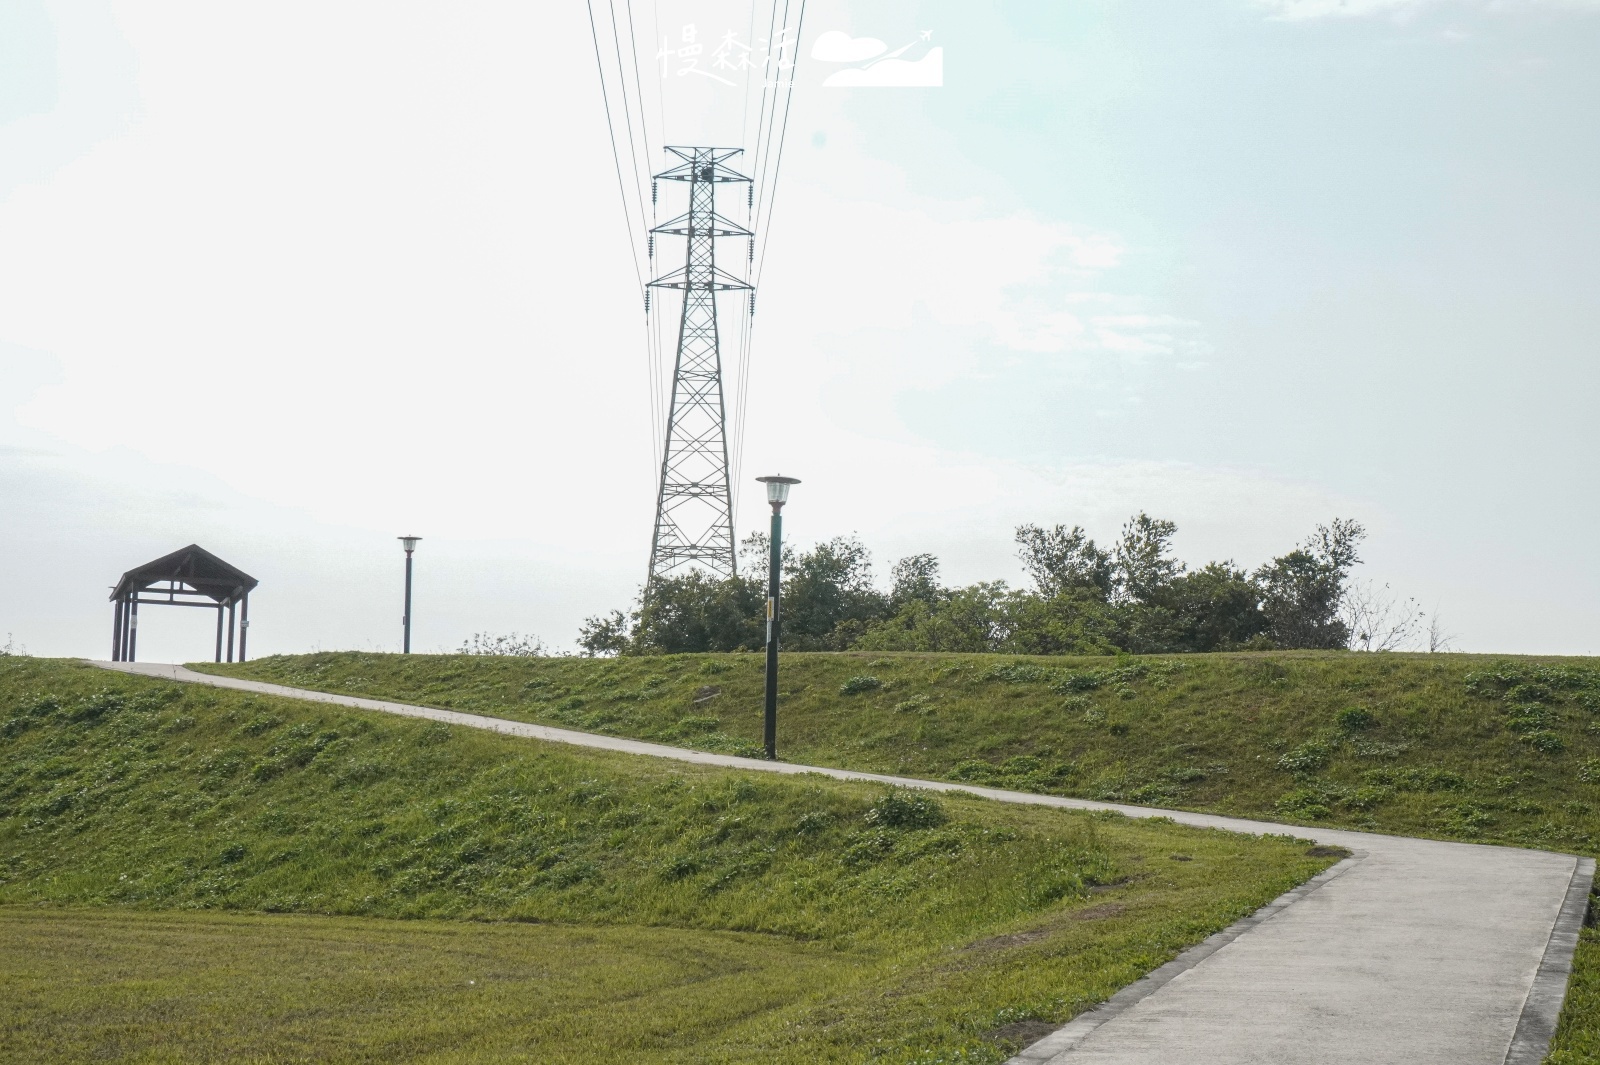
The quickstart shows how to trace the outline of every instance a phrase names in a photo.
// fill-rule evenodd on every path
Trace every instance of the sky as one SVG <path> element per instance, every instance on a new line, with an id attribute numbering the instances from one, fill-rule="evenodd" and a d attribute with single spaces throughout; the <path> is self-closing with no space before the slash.
<path id="1" fill-rule="evenodd" d="M 1436 609 L 1460 650 L 1600 654 L 1596 396 L 1600 393 L 1600 0 L 1066 0 L 1046 4 L 809 0 L 751 347 L 740 472 L 799 475 L 785 519 L 795 543 L 859 534 L 884 572 L 897 556 L 935 552 L 950 583 L 1022 578 L 1010 537 L 1019 522 L 1080 524 L 1104 541 L 1138 510 L 1176 521 L 1181 559 L 1259 565 L 1338 515 L 1370 529 L 1359 576 Z M 107 655 L 110 587 L 123 570 L 195 541 L 253 574 L 251 653 L 399 648 L 402 534 L 418 534 L 415 648 L 452 650 L 474 633 L 531 633 L 569 650 L 582 619 L 629 603 L 647 568 L 657 466 L 648 347 L 586 6 L 502 2 L 204 4 L 12 1 L 0 6 L 0 637 L 39 655 Z M 656 127 L 674 144 L 749 137 L 744 94 L 656 68 L 641 44 Z M 845 64 L 812 55 L 822 35 L 941 54 L 940 87 L 824 86 Z M 749 8 L 721 0 L 659 0 L 649 36 L 760 34 Z M 141 659 L 193 660 L 211 649 L 204 611 L 150 611 L 141 628 Z M 737 515 L 741 535 L 766 522 L 753 495 Z"/>

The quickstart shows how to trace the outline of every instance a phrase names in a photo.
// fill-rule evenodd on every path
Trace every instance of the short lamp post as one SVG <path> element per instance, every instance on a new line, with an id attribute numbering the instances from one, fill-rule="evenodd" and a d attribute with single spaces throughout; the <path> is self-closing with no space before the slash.
<path id="1" fill-rule="evenodd" d="M 421 538 L 414 536 L 398 536 L 405 551 L 405 574 L 403 632 L 403 653 L 409 654 L 411 650 L 412 598 L 413 572 L 413 553 L 417 544 Z"/>
<path id="2" fill-rule="evenodd" d="M 796 478 L 777 475 L 756 478 L 767 486 L 767 498 L 772 510 L 770 533 L 769 583 L 767 604 L 764 738 L 766 758 L 776 760 L 777 701 L 778 693 L 778 656 L 780 625 L 779 603 L 781 582 L 782 509 L 788 498 L 790 487 L 801 482 Z"/>

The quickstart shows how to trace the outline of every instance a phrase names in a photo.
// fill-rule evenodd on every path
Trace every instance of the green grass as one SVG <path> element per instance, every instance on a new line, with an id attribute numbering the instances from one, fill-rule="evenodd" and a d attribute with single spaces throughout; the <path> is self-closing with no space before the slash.
<path id="1" fill-rule="evenodd" d="M 1079 797 L 1434 837 L 1482 840 L 1600 855 L 1600 660 L 1307 652 L 1084 659 L 920 654 L 795 654 L 784 657 L 780 711 L 780 756 L 789 761 L 966 782 Z M 269 658 L 233 667 L 196 667 L 320 690 L 363 694 L 721 751 L 756 754 L 761 730 L 762 659 L 754 655 L 671 656 L 612 660 L 491 658 L 343 653 Z"/>
<path id="2" fill-rule="evenodd" d="M 1600 929 L 1584 928 L 1574 960 L 1574 968 L 1560 1022 L 1546 1061 L 1547 1065 L 1589 1065 L 1600 1060 Z"/>
<path id="3" fill-rule="evenodd" d="M 1600 659 L 1304 652 L 1101 658 L 894 654 L 795 654 L 784 656 L 779 751 L 789 761 L 991 785 L 1046 793 L 1402 834 L 1546 848 L 1600 857 Z M 366 694 L 716 750 L 751 753 L 760 736 L 762 662 L 754 655 L 673 656 L 605 661 L 346 654 L 270 658 L 218 671 L 323 690 Z M 1600 940 L 1586 932 L 1551 1063 L 1600 1061 Z"/>
<path id="4" fill-rule="evenodd" d="M 312 1060 L 461 1062 L 559 1060 L 604 1065 L 636 1055 L 667 1056 L 686 1032 L 702 1041 L 735 1031 L 748 1017 L 769 1014 L 847 977 L 850 957 L 771 937 L 664 929 L 204 914 L 0 907 L 0 985 L 5 988 L 0 1056 L 16 1062 L 113 1060 L 155 1062 Z"/>
<path id="5" fill-rule="evenodd" d="M 538 1060 L 998 1062 L 1015 1046 L 994 1033 L 1020 1020 L 1063 1021 L 1328 864 L 1288 837 L 1257 839 L 1160 823 L 895 792 L 880 787 L 718 770 L 549 745 L 445 725 L 117 675 L 73 663 L 0 658 L 0 1060 L 465 1061 Z"/>

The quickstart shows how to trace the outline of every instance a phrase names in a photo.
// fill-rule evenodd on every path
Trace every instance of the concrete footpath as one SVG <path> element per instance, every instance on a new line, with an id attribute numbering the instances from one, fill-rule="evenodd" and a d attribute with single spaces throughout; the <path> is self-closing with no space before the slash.
<path id="1" fill-rule="evenodd" d="M 816 774 L 1059 808 L 1119 811 L 1131 817 L 1165 816 L 1184 824 L 1255 834 L 1286 833 L 1353 850 L 1354 856 L 1187 953 L 1017 1055 L 1011 1065 L 1536 1065 L 1544 1057 L 1561 1006 L 1594 872 L 1593 860 L 1539 851 L 1413 839 L 1079 800 L 955 784 L 727 756 L 450 711 L 199 674 L 174 665 L 95 662 L 99 666 L 131 673 L 445 722 L 539 740 L 751 771 Z"/>

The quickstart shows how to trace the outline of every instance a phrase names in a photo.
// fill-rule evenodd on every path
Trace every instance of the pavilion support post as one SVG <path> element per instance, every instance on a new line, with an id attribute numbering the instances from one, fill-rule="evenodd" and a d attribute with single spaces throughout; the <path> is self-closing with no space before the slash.
<path id="1" fill-rule="evenodd" d="M 122 620 L 123 602 L 120 597 L 114 600 L 113 648 L 112 661 L 121 661 L 122 633 Z"/>
<path id="2" fill-rule="evenodd" d="M 241 598 L 239 644 L 238 651 L 238 661 L 242 663 L 246 660 L 246 644 L 249 626 L 248 605 L 248 593 L 244 593 Z"/>
<path id="3" fill-rule="evenodd" d="M 135 592 L 135 597 L 131 599 L 128 626 L 128 648 L 127 655 L 125 660 L 131 662 L 136 661 L 136 649 L 138 618 L 138 600 Z"/>
<path id="4" fill-rule="evenodd" d="M 223 644 L 224 614 L 222 605 L 219 603 L 216 608 L 217 616 L 215 651 L 215 661 L 220 664 L 223 659 Z"/>
<path id="5" fill-rule="evenodd" d="M 230 601 L 227 607 L 228 614 L 227 635 L 227 654 L 226 661 L 230 663 L 234 661 L 235 627 L 235 604 Z"/>

